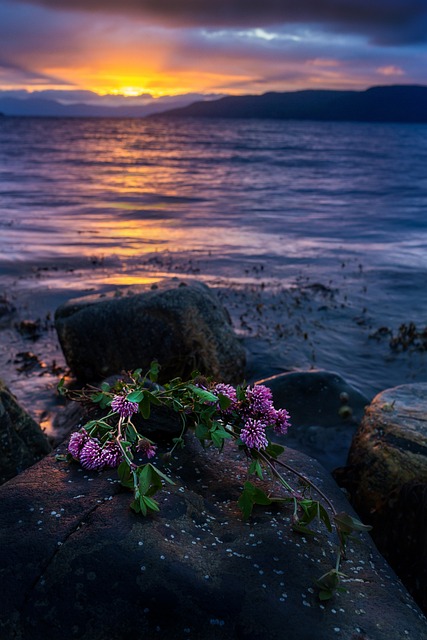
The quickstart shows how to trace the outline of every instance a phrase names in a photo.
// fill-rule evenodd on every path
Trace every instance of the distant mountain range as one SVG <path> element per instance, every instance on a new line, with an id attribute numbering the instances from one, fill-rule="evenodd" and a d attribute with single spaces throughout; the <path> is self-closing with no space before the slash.
<path id="1" fill-rule="evenodd" d="M 207 102 L 196 102 L 182 108 L 176 108 L 164 112 L 158 117 L 225 118 L 253 118 L 340 121 L 427 123 L 427 86 L 395 85 L 397 86 L 378 86 L 362 91 L 307 90 L 293 92 L 227 97 Z"/>
<path id="2" fill-rule="evenodd" d="M 104 96 L 99 96 L 90 92 L 74 92 L 79 99 L 81 93 L 85 99 L 87 93 L 88 102 L 73 99 L 73 92 L 66 92 L 66 102 L 61 99 L 61 91 L 53 92 L 37 92 L 31 93 L 23 92 L 24 96 L 12 94 L 15 92 L 0 92 L 0 112 L 5 116 L 65 117 L 75 117 L 140 118 L 174 108 L 182 107 L 199 99 L 212 99 L 212 96 L 203 96 L 199 94 L 191 94 L 176 96 L 166 96 L 156 99 L 149 96 L 145 99 L 145 104 L 141 97 L 131 98 Z M 57 94 L 58 98 L 44 97 L 50 93 Z M 117 103 L 120 99 L 121 104 L 112 105 L 108 103 L 114 99 Z"/>
<path id="3" fill-rule="evenodd" d="M 251 95 L 220 97 L 191 94 L 176 96 L 166 96 L 157 99 L 140 97 L 131 98 L 100 96 L 91 92 L 14 92 L 0 92 L 0 111 L 5 116 L 84 117 L 139 118 L 148 116 L 161 117 L 294 119 L 301 120 L 427 123 L 427 86 L 396 85 L 392 86 L 376 86 L 363 91 L 307 90 L 279 93 L 272 92 L 261 95 Z"/>

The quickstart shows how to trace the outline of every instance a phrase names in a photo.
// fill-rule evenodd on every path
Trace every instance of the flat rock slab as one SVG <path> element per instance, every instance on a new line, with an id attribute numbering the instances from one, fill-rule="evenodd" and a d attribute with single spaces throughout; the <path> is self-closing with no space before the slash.
<path id="1" fill-rule="evenodd" d="M 173 282 L 142 293 L 130 293 L 121 297 L 107 296 L 90 296 L 70 301 L 58 308 L 55 314 L 55 325 L 66 360 L 74 375 L 85 381 L 102 379 L 109 375 L 140 368 L 147 372 L 152 360 L 157 359 L 161 365 L 160 380 L 165 381 L 178 376 L 188 378 L 193 370 L 230 382 L 240 382 L 244 379 L 245 351 L 233 331 L 228 314 L 215 295 L 207 286 L 201 283 L 180 284 Z"/>
<path id="2" fill-rule="evenodd" d="M 282 373 L 257 382 L 267 386 L 272 390 L 275 407 L 285 407 L 291 415 L 292 428 L 284 438 L 274 438 L 284 444 L 296 448 L 319 460 L 326 469 L 331 470 L 345 464 L 350 446 L 357 427 L 364 414 L 365 407 L 369 402 L 368 398 L 344 380 L 339 374 L 323 370 Z"/>
<path id="3" fill-rule="evenodd" d="M 399 386 L 385 391 L 376 396 L 370 405 L 353 440 L 348 459 L 347 467 L 340 473 L 339 481 L 350 493 L 352 503 L 365 520 L 374 524 L 373 536 L 379 548 L 399 574 L 424 610 L 427 610 L 427 383 L 418 383 Z"/>
<path id="4" fill-rule="evenodd" d="M 118 486 L 114 472 L 89 473 L 51 456 L 0 488 L 0 582 L 4 587 L 0 605 L 0 638 L 27 640 L 141 640 L 146 638 L 216 640 L 284 640 L 332 640 L 426 640 L 427 621 L 367 537 L 350 547 L 345 567 L 347 593 L 336 595 L 332 601 L 321 604 L 313 587 L 313 581 L 334 565 L 335 549 L 322 529 L 315 538 L 303 537 L 290 531 L 290 512 L 285 509 L 266 511 L 259 509 L 249 522 L 243 523 L 235 502 L 246 477 L 245 468 L 230 452 L 203 451 L 194 439 L 188 438 L 186 447 L 173 462 L 178 483 L 160 494 L 161 513 L 147 519 L 129 510 L 130 494 Z M 352 511 L 331 477 L 314 461 L 290 449 L 285 459 L 318 483 L 339 510 Z"/>

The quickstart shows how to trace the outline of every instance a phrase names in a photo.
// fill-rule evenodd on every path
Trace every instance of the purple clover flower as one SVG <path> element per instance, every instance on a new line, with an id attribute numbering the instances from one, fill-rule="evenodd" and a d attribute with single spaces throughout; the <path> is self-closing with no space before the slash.
<path id="1" fill-rule="evenodd" d="M 257 414 L 269 414 L 269 413 L 273 407 L 272 397 L 272 393 L 270 389 L 263 385 L 255 385 L 251 387 L 246 388 L 246 399 L 249 404 L 249 411 L 252 415 Z"/>
<path id="2" fill-rule="evenodd" d="M 102 448 L 98 439 L 90 437 L 85 429 L 72 433 L 68 446 L 68 452 L 72 455 L 75 460 L 79 461 L 82 467 L 89 470 L 100 470 L 106 467 L 117 468 L 122 460 L 122 452 L 118 444 L 114 441 L 109 441 Z"/>
<path id="3" fill-rule="evenodd" d="M 156 452 L 156 445 L 155 445 L 147 439 L 143 438 L 145 439 L 140 439 L 137 446 L 137 450 L 150 459 L 151 458 L 155 456 Z"/>
<path id="4" fill-rule="evenodd" d="M 286 409 L 278 409 L 276 412 L 276 419 L 274 424 L 273 429 L 277 434 L 283 435 L 287 433 L 288 429 L 291 426 L 290 421 L 290 415 Z"/>
<path id="5" fill-rule="evenodd" d="M 108 441 L 103 447 L 101 452 L 101 456 L 104 466 L 112 468 L 118 467 L 121 462 L 123 458 L 123 454 L 120 447 L 116 441 Z"/>
<path id="6" fill-rule="evenodd" d="M 121 395 L 115 395 L 111 403 L 111 408 L 116 412 L 123 418 L 131 416 L 133 414 L 138 412 L 139 408 L 138 403 L 132 402 L 128 400 L 125 396 Z"/>
<path id="7" fill-rule="evenodd" d="M 259 450 L 268 447 L 268 442 L 265 431 L 266 425 L 263 421 L 249 418 L 242 429 L 240 435 L 241 439 L 247 447 Z"/>
<path id="8" fill-rule="evenodd" d="M 99 470 L 103 468 L 105 464 L 103 459 L 101 446 L 99 441 L 93 438 L 89 438 L 83 446 L 80 452 L 79 456 L 79 460 L 82 467 L 89 470 Z"/>
<path id="9" fill-rule="evenodd" d="M 84 429 L 80 429 L 82 430 L 72 433 L 68 445 L 68 451 L 72 456 L 75 460 L 79 460 L 81 450 L 86 442 L 88 441 L 89 437 L 88 432 Z"/>
<path id="10" fill-rule="evenodd" d="M 236 389 L 231 385 L 222 383 L 218 383 L 212 390 L 213 394 L 218 396 L 220 394 L 224 396 L 229 399 L 231 403 L 227 409 L 223 410 L 223 413 L 229 414 L 235 408 L 238 403 Z"/>

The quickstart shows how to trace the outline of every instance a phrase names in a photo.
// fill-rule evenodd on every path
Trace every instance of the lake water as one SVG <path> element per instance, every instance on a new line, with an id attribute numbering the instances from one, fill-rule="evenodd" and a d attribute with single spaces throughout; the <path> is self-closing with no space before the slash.
<path id="1" fill-rule="evenodd" d="M 0 334 L 0 373 L 22 401 L 42 418 L 42 408 L 58 379 L 50 360 L 63 364 L 50 319 L 56 306 L 71 296 L 133 285 L 147 286 L 163 277 L 197 278 L 215 287 L 231 314 L 235 328 L 249 352 L 248 375 L 249 380 L 286 370 L 320 368 L 337 371 L 369 396 L 390 386 L 413 381 L 427 381 L 426 355 L 418 337 L 405 349 L 390 349 L 390 339 L 403 323 L 413 322 L 419 335 L 427 324 L 427 125 L 207 120 L 94 120 L 1 118 L 0 123 L 0 296 L 16 308 L 13 322 L 4 324 Z M 16 328 L 22 320 L 40 321 L 44 325 L 39 335 L 29 336 Z M 20 365 L 22 353 L 34 353 L 37 367 Z"/>

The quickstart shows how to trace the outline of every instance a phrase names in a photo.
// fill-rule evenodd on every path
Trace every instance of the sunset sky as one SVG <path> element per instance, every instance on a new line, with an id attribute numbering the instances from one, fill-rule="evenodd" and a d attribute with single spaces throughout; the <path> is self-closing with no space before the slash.
<path id="1" fill-rule="evenodd" d="M 87 90 L 102 94 L 120 94 L 131 96 L 149 93 L 155 97 L 188 93 L 242 94 L 310 88 L 359 89 L 381 84 L 427 84 L 427 0 L 97 0 L 0 0 L 0 91 L 51 91 L 52 98 L 60 91 L 83 92 L 60 95 L 83 99 Z"/>

